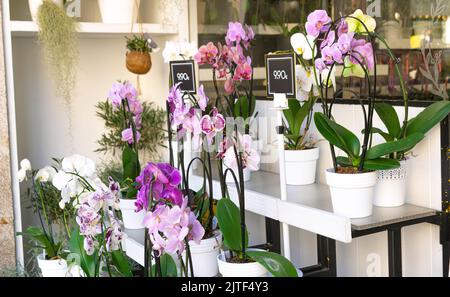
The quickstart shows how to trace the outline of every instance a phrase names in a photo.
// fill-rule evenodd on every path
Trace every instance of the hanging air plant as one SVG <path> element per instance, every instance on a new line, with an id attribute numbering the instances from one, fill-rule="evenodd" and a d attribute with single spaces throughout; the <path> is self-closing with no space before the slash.
<path id="1" fill-rule="evenodd" d="M 67 15 L 63 7 L 56 4 L 49 0 L 44 0 L 37 13 L 37 23 L 39 27 L 38 38 L 43 47 L 45 58 L 50 67 L 51 72 L 56 88 L 56 94 L 64 99 L 65 105 L 70 106 L 72 92 L 75 86 L 76 76 L 76 66 L 79 56 L 76 29 L 76 21 Z"/>

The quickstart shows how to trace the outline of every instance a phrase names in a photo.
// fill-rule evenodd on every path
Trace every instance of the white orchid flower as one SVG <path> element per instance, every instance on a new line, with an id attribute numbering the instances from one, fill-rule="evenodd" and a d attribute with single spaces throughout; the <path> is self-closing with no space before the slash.
<path id="1" fill-rule="evenodd" d="M 330 67 L 328 67 L 322 71 L 322 83 L 326 85 L 328 87 L 333 86 L 334 90 L 336 90 L 336 84 L 335 71 L 335 67 L 333 67 L 331 71 L 330 69 Z M 330 70 L 331 72 L 330 74 Z M 328 77 L 329 75 L 329 79 Z M 328 82 L 327 80 L 328 78 Z"/>
<path id="2" fill-rule="evenodd" d="M 20 167 L 26 171 L 31 171 L 32 169 L 30 161 L 27 159 L 23 159 L 20 163 Z"/>
<path id="3" fill-rule="evenodd" d="M 56 173 L 56 171 L 53 167 L 49 166 L 47 166 L 39 170 L 38 171 L 35 176 L 35 180 L 39 182 L 52 182 L 53 178 Z"/>
<path id="4" fill-rule="evenodd" d="M 74 155 L 67 157 L 63 159 L 61 164 L 62 166 L 62 170 L 68 173 L 75 173 L 83 177 L 90 177 L 94 176 L 96 170 L 94 161 L 84 156 L 78 155 L 79 154 L 74 154 Z"/>
<path id="5" fill-rule="evenodd" d="M 297 54 L 301 56 L 305 60 L 310 60 L 316 56 L 317 52 L 314 41 L 316 41 L 314 37 L 309 35 L 305 36 L 305 34 L 301 33 L 296 33 L 291 36 L 290 41 L 292 47 Z M 314 49 L 314 54 L 313 51 L 313 47 Z"/>
<path id="6" fill-rule="evenodd" d="M 171 61 L 181 60 L 186 59 L 190 59 L 194 56 L 197 51 L 197 49 L 194 43 L 184 42 L 183 42 L 166 41 L 164 51 L 163 49 L 162 55 L 165 63 L 169 63 Z"/>
<path id="7" fill-rule="evenodd" d="M 20 169 L 17 174 L 17 179 L 18 177 L 19 182 L 24 182 L 22 181 L 26 180 L 26 170 L 22 169 Z"/>
<path id="8" fill-rule="evenodd" d="M 301 101 L 304 101 L 308 99 L 313 85 L 315 85 L 315 81 L 313 72 L 309 69 L 307 69 L 301 65 L 296 65 L 296 74 L 297 90 L 297 94 L 296 98 Z"/>

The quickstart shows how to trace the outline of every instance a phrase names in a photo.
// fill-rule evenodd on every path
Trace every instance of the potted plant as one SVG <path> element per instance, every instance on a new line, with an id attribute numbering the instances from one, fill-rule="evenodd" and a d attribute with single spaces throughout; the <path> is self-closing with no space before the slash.
<path id="1" fill-rule="evenodd" d="M 136 179 L 138 191 L 137 195 L 138 199 L 136 206 L 146 212 L 145 218 L 143 222 L 146 228 L 145 237 L 145 263 L 144 272 L 146 276 L 167 276 L 167 272 L 173 270 L 166 267 L 175 267 L 172 255 L 178 258 L 180 265 L 180 272 L 179 276 L 194 276 L 192 261 L 190 250 L 190 240 L 199 244 L 205 233 L 203 226 L 201 225 L 193 211 L 188 206 L 188 197 L 183 195 L 179 187 L 182 177 L 179 171 L 167 163 L 155 163 L 149 162 L 142 170 L 140 174 Z M 185 260 L 182 258 L 185 250 L 187 251 Z M 177 276 L 176 269 L 173 276 Z"/>
<path id="2" fill-rule="evenodd" d="M 315 146 L 313 142 L 308 137 L 308 133 L 312 118 L 312 111 L 314 99 L 310 99 L 302 104 L 296 100 L 288 100 L 288 109 L 283 110 L 284 117 L 285 137 L 285 159 L 286 181 L 287 185 L 307 185 L 315 182 L 316 170 L 316 164 L 319 157 L 319 148 Z"/>
<path id="3" fill-rule="evenodd" d="M 405 139 L 417 132 L 424 135 L 447 116 L 450 111 L 450 102 L 446 101 L 440 101 L 432 104 L 427 107 L 415 117 L 408 120 L 407 115 L 401 126 L 397 113 L 394 108 L 390 105 L 386 103 L 375 103 L 375 110 L 385 126 L 387 131 L 374 127 L 370 132 L 376 133 L 382 136 L 388 145 L 398 140 Z M 417 143 L 421 141 L 421 138 L 416 138 L 417 142 L 413 143 L 405 149 L 391 152 L 389 157 L 399 161 L 401 166 L 398 168 L 378 171 L 378 182 L 375 189 L 374 205 L 382 207 L 394 207 L 403 205 L 406 200 L 406 185 L 408 156 Z"/>
<path id="4" fill-rule="evenodd" d="M 194 60 L 200 65 L 210 65 L 212 68 L 214 89 L 216 92 L 216 97 L 212 104 L 217 107 L 219 112 L 229 120 L 237 121 L 242 123 L 239 128 L 240 133 L 245 134 L 251 134 L 252 121 L 256 118 L 257 114 L 255 112 L 256 102 L 256 98 L 253 93 L 253 79 L 252 52 L 251 48 L 255 35 L 252 27 L 236 22 L 229 22 L 224 44 L 218 42 L 217 45 L 211 42 L 201 46 L 198 51 L 194 56 Z M 223 163 L 221 158 L 218 163 L 219 170 L 219 174 L 222 178 L 223 173 L 227 168 Z M 244 173 L 246 182 L 251 178 L 251 172 L 258 169 L 246 168 Z M 223 92 L 219 91 L 218 79 L 223 82 Z M 220 178 L 224 183 L 226 179 Z M 227 182 L 233 182 L 229 178 Z"/>
<path id="5" fill-rule="evenodd" d="M 140 75 L 148 73 L 150 70 L 152 65 L 150 53 L 153 51 L 149 44 L 147 39 L 145 39 L 144 35 L 133 35 L 132 39 L 127 37 L 127 47 L 128 51 L 126 54 L 126 66 L 129 71 L 136 74 Z"/>
<path id="6" fill-rule="evenodd" d="M 33 250 L 38 250 L 37 261 L 43 277 L 57 277 L 80 276 L 76 272 L 73 265 L 69 265 L 66 260 L 69 253 L 66 248 L 70 237 L 69 223 L 73 217 L 72 208 L 61 209 L 59 205 L 60 192 L 52 185 L 52 179 L 56 172 L 55 167 L 47 166 L 38 170 L 33 170 L 28 159 L 25 159 L 20 162 L 21 167 L 18 173 L 20 183 L 26 180 L 32 181 L 27 191 L 30 198 L 31 207 L 38 216 L 41 226 L 29 226 L 26 231 L 19 234 L 30 238 L 33 245 Z"/>
<path id="7" fill-rule="evenodd" d="M 72 204 L 75 208 L 75 217 L 76 225 L 70 233 L 70 251 L 71 259 L 77 261 L 85 276 L 89 277 L 110 276 L 132 276 L 131 269 L 122 249 L 122 242 L 125 237 L 121 220 L 116 216 L 119 209 L 120 185 L 111 178 L 107 186 L 98 178 L 95 164 L 92 160 L 77 154 L 62 159 L 61 164 L 53 178 L 52 183 L 61 193 L 60 207 L 64 209 L 68 205 Z"/>
<path id="8" fill-rule="evenodd" d="M 239 199 L 239 209 L 231 200 L 228 194 L 218 201 L 217 210 L 217 215 L 218 223 L 223 235 L 224 244 L 228 249 L 228 251 L 217 256 L 218 265 L 220 274 L 224 277 L 266 277 L 269 271 L 273 276 L 294 277 L 298 276 L 296 268 L 285 258 L 279 254 L 263 250 L 248 248 L 248 235 L 245 220 L 245 195 L 243 169 L 243 165 L 244 161 L 242 157 L 245 144 L 240 137 L 235 138 L 227 142 L 233 143 L 233 149 L 237 163 L 237 176 L 232 169 L 226 169 L 224 178 L 231 174 L 235 183 Z"/>
<path id="9" fill-rule="evenodd" d="M 146 137 L 152 137 L 157 135 L 150 136 L 147 134 L 152 132 L 160 133 L 160 131 L 156 130 L 148 131 L 148 127 L 144 131 L 142 119 L 144 114 L 144 108 L 138 97 L 138 92 L 130 82 L 118 82 L 113 84 L 108 94 L 108 99 L 110 102 L 104 115 L 108 125 L 113 130 L 101 138 L 105 141 L 100 143 L 102 147 L 114 139 L 114 148 L 121 141 L 122 155 L 122 176 L 121 185 L 122 196 L 119 201 L 120 207 L 125 228 L 130 229 L 139 229 L 143 228 L 142 222 L 145 214 L 143 211 L 135 212 L 136 208 L 136 192 L 134 181 L 140 172 L 139 151 L 139 147 L 142 136 L 141 132 L 145 132 Z M 157 144 L 162 144 L 162 136 L 160 135 Z"/>
<path id="10" fill-rule="evenodd" d="M 76 66 L 78 62 L 78 48 L 77 25 L 75 20 L 67 15 L 63 7 L 49 0 L 45 0 L 38 6 L 37 17 L 37 24 L 39 28 L 38 35 L 38 40 L 43 46 L 45 58 L 50 67 L 56 89 L 56 94 L 62 98 L 69 111 L 70 109 L 72 94 L 76 81 Z"/>
<path id="11" fill-rule="evenodd" d="M 423 138 L 423 133 L 412 133 L 399 140 L 372 146 L 371 135 L 372 125 L 376 95 L 376 69 L 372 81 L 369 75 L 369 71 L 375 69 L 376 61 L 373 46 L 376 39 L 385 41 L 374 32 L 376 24 L 374 19 L 358 10 L 351 15 L 340 18 L 333 22 L 324 10 L 316 10 L 309 15 L 305 26 L 307 34 L 299 46 L 306 49 L 303 53 L 311 54 L 315 60 L 313 69 L 322 102 L 323 113 L 315 113 L 314 118 L 317 129 L 330 144 L 333 162 L 333 168 L 326 170 L 326 176 L 327 182 L 330 187 L 333 208 L 336 213 L 352 218 L 366 217 L 372 214 L 372 200 L 377 178 L 377 170 L 392 169 L 400 166 L 398 160 L 387 158 L 391 153 L 406 149 Z M 338 64 L 343 65 L 343 77 L 353 76 L 360 77 L 368 86 L 368 95 L 358 94 L 359 98 L 366 96 L 366 104 L 361 100 L 364 119 L 364 134 L 362 144 L 356 135 L 334 121 L 332 115 L 333 101 L 328 98 L 328 87 L 332 69 Z M 339 148 L 346 156 L 336 156 L 335 147 Z M 333 98 L 342 93 L 343 90 L 338 90 L 334 93 Z M 402 87 L 405 103 L 407 99 L 403 83 Z M 319 50 L 322 57 L 315 58 Z M 389 57 L 395 59 L 390 49 Z M 323 40 L 319 45 L 318 40 Z"/>
<path id="12" fill-rule="evenodd" d="M 182 94 L 178 84 L 172 86 L 167 100 L 169 127 L 177 132 L 177 139 L 180 143 L 182 148 L 189 143 L 185 142 L 189 137 L 193 152 L 198 152 L 200 156 L 193 158 L 185 168 L 184 151 L 177 151 L 180 168 L 182 188 L 184 193 L 189 197 L 189 205 L 193 212 L 204 229 L 204 234 L 199 242 L 189 241 L 190 255 L 192 262 L 191 276 L 212 277 L 217 275 L 218 269 L 216 260 L 222 240 L 221 232 L 217 229 L 213 222 L 215 201 L 213 197 L 213 190 L 211 156 L 212 149 L 217 138 L 221 134 L 225 124 L 225 120 L 216 107 L 209 105 L 209 99 L 205 93 L 203 85 L 198 88 L 198 98 L 188 93 Z M 205 186 L 196 193 L 188 187 L 191 170 L 196 163 L 200 163 L 203 174 Z"/>
<path id="13" fill-rule="evenodd" d="M 125 24 L 132 23 L 136 22 L 137 17 L 139 12 L 140 0 L 98 0 L 98 3 L 103 23 L 118 23 Z"/>

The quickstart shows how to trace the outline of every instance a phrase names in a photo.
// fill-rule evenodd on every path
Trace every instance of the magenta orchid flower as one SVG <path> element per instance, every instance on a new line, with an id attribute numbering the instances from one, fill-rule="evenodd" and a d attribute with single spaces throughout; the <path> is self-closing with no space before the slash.
<path id="1" fill-rule="evenodd" d="M 133 144 L 135 141 L 133 133 L 133 129 L 131 127 L 122 131 L 122 138 L 121 140 L 126 142 L 129 144 Z M 136 143 L 139 142 L 141 135 L 138 130 L 137 132 L 136 130 Z"/>
<path id="2" fill-rule="evenodd" d="M 227 45 L 231 44 L 232 42 L 235 43 L 239 43 L 243 40 L 247 40 L 247 35 L 241 23 L 237 22 L 229 22 L 228 24 L 228 28 L 225 40 L 226 40 Z"/>
<path id="3" fill-rule="evenodd" d="M 213 65 L 215 62 L 216 56 L 217 58 L 218 51 L 217 47 L 211 42 L 210 42 L 206 45 L 202 45 L 194 56 L 194 60 L 199 64 L 208 64 Z"/>
<path id="4" fill-rule="evenodd" d="M 316 37 L 318 37 L 320 33 L 325 31 L 328 29 L 328 25 L 331 21 L 331 18 L 330 18 L 325 10 L 315 10 L 310 14 L 308 15 L 306 25 L 305 23 L 306 32 L 310 35 Z"/>
<path id="5" fill-rule="evenodd" d="M 219 113 L 216 107 L 214 107 L 212 111 L 211 115 L 204 115 L 200 121 L 200 124 L 202 131 L 206 136 L 209 144 L 212 144 L 213 139 L 216 135 L 216 134 L 224 129 L 225 125 L 225 120 L 223 116 Z"/>

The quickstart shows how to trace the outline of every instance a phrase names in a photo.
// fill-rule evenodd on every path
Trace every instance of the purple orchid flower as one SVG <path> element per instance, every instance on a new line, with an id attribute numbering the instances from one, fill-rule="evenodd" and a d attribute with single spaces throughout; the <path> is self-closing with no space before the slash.
<path id="1" fill-rule="evenodd" d="M 227 33 L 225 39 L 228 46 L 232 43 L 240 43 L 242 39 L 243 40 L 246 40 L 247 36 L 245 31 L 241 23 L 237 22 L 229 22 L 228 27 Z"/>
<path id="2" fill-rule="evenodd" d="M 316 10 L 314 11 L 308 15 L 306 25 L 305 23 L 306 32 L 310 35 L 316 37 L 318 37 L 321 32 L 325 32 L 328 28 L 331 21 L 331 18 L 330 18 L 325 10 Z"/>
<path id="3" fill-rule="evenodd" d="M 128 143 L 129 144 L 133 144 L 135 140 L 134 139 L 133 130 L 131 127 L 122 131 L 122 141 L 124 141 Z M 136 143 L 139 142 L 141 135 L 138 130 L 137 132 L 136 130 Z"/>
<path id="4" fill-rule="evenodd" d="M 204 91 L 204 86 L 202 85 L 200 85 L 198 89 L 198 94 L 199 98 L 198 103 L 199 106 L 202 111 L 205 111 L 206 108 L 208 103 L 209 99 L 206 95 Z"/>

